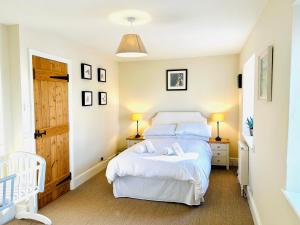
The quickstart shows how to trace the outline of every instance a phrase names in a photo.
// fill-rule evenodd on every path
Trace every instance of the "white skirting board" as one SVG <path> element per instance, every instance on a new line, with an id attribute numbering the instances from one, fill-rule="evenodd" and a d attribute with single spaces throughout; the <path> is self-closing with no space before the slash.
<path id="1" fill-rule="evenodd" d="M 71 190 L 73 190 L 77 188 L 79 186 L 84 183 L 88 180 L 95 176 L 95 175 L 99 173 L 107 167 L 108 162 L 116 155 L 114 154 L 107 159 L 98 163 L 84 172 L 79 175 L 75 177 L 71 180 L 71 184 L 70 186 Z"/>
<path id="2" fill-rule="evenodd" d="M 248 188 L 247 186 L 247 196 L 248 202 L 252 216 L 253 220 L 255 225 L 262 225 L 260 217 L 254 200 L 251 193 Z"/>
<path id="3" fill-rule="evenodd" d="M 230 157 L 230 166 L 238 166 L 238 158 L 234 158 Z"/>

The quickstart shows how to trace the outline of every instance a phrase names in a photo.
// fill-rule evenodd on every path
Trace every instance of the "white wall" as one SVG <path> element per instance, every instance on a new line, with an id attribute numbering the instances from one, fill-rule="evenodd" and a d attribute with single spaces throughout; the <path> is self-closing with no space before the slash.
<path id="1" fill-rule="evenodd" d="M 7 68 L 7 63 L 8 51 L 7 47 L 8 43 L 7 36 L 7 30 L 6 26 L 0 24 L 0 156 L 4 154 L 5 154 L 5 146 L 4 139 L 5 141 L 4 132 L 4 109 L 5 107 L 3 102 L 4 98 L 4 88 L 2 84 L 5 82 L 5 75 L 8 73 Z"/>
<path id="2" fill-rule="evenodd" d="M 5 85 L 7 89 L 6 93 L 11 95 L 6 99 L 7 104 L 5 105 L 10 105 L 10 110 L 9 114 L 10 120 L 8 124 L 7 123 L 7 128 L 11 130 L 12 136 L 7 140 L 12 143 L 9 151 L 10 152 L 17 150 L 22 150 L 23 142 L 23 138 L 22 129 L 20 129 L 20 124 L 22 124 L 22 108 L 21 99 L 17 97 L 22 95 L 21 84 L 20 73 L 21 75 L 20 66 L 20 40 L 19 25 L 12 25 L 8 27 L 8 41 L 9 39 L 8 45 L 9 75 L 9 79 L 10 85 Z"/>
<path id="3" fill-rule="evenodd" d="M 269 44 L 274 46 L 273 90 L 273 98 L 272 102 L 266 102 L 257 100 L 257 91 L 258 83 L 256 74 L 255 87 L 254 115 L 255 123 L 255 131 L 254 142 L 255 150 L 253 166 L 253 199 L 257 209 L 262 225 L 294 225 L 299 224 L 299 220 L 292 210 L 281 191 L 285 187 L 286 181 L 288 121 L 290 72 L 292 19 L 292 0 L 270 0 L 250 36 L 241 53 L 240 62 L 241 68 L 248 59 L 253 54 L 259 55 Z"/>
<path id="4" fill-rule="evenodd" d="M 69 94 L 71 95 L 71 103 L 72 108 L 70 112 L 71 115 L 70 128 L 73 133 L 74 159 L 74 173 L 75 177 L 84 172 L 99 162 L 100 157 L 106 158 L 112 155 L 116 150 L 118 134 L 118 113 L 119 109 L 118 86 L 118 64 L 112 60 L 102 56 L 100 51 L 94 50 L 65 39 L 52 33 L 45 33 L 41 31 L 34 31 L 21 26 L 19 31 L 20 33 L 20 45 L 19 49 L 20 55 L 20 72 L 18 81 L 22 86 L 21 93 L 16 92 L 13 99 L 9 99 L 17 104 L 22 110 L 20 114 L 20 122 L 17 128 L 20 132 L 22 136 L 22 142 L 19 147 L 27 151 L 33 151 L 33 136 L 31 124 L 32 107 L 30 99 L 31 97 L 31 74 L 29 62 L 29 49 L 60 57 L 71 61 L 72 66 L 68 72 L 72 72 L 71 77 Z M 93 81 L 82 80 L 80 73 L 80 65 L 83 61 L 93 66 Z M 94 103 L 93 107 L 81 107 L 81 91 L 88 90 L 93 91 Z M 97 83 L 96 68 L 101 66 L 107 69 L 107 83 Z M 107 91 L 108 95 L 108 106 L 98 106 L 97 96 L 97 91 Z"/>
<path id="5" fill-rule="evenodd" d="M 0 69 L 1 67 L 0 74 L 0 86 L 1 84 L 0 91 L 1 94 L 0 99 L 0 118 L 3 118 L 3 122 L 1 122 L 0 127 L 3 127 L 4 131 L 3 135 L 1 135 L 3 140 L 2 143 L 2 154 L 6 154 L 10 152 L 20 144 L 21 136 L 21 132 L 18 132 L 18 126 L 20 121 L 21 115 L 21 105 L 16 101 L 14 101 L 14 96 L 20 95 L 20 90 L 19 71 L 20 67 L 19 63 L 20 59 L 19 48 L 19 33 L 18 26 L 14 25 L 8 26 L 0 24 Z"/>
<path id="6" fill-rule="evenodd" d="M 238 90 L 237 86 L 238 62 L 238 55 L 194 58 L 172 60 L 150 61 L 145 61 L 121 63 L 119 67 L 120 77 L 120 146 L 124 146 L 126 136 L 134 134 L 135 130 L 135 123 L 129 119 L 132 112 L 140 112 L 145 113 L 146 120 L 142 121 L 142 131 L 147 125 L 148 119 L 152 117 L 157 111 L 200 111 L 207 116 L 214 112 L 225 112 L 225 123 L 221 123 L 221 136 L 226 137 L 231 139 L 231 157 L 237 157 L 238 117 Z M 177 69 L 184 68 L 188 69 L 188 91 L 166 91 L 166 69 Z M 214 136 L 216 125 L 214 124 Z"/>

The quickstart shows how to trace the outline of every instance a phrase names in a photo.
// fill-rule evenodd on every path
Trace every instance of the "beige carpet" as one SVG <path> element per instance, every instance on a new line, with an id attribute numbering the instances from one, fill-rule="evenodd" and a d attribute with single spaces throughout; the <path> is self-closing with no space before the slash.
<path id="1" fill-rule="evenodd" d="M 167 203 L 129 199 L 114 199 L 112 192 L 112 186 L 107 183 L 103 172 L 90 180 L 75 190 L 68 193 L 62 197 L 43 208 L 40 212 L 50 217 L 55 225 L 253 225 L 253 223 L 247 201 L 240 196 L 240 190 L 234 170 L 227 171 L 222 169 L 213 169 L 210 179 L 210 186 L 205 198 L 205 203 L 198 207 L 191 207 L 181 204 Z M 32 221 L 21 221 L 15 220 L 9 223 L 11 225 L 33 225 L 40 224 Z"/>

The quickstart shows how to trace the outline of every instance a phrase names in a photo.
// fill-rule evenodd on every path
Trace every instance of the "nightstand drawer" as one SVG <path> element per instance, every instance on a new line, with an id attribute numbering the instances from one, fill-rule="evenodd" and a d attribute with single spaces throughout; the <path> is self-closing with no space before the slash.
<path id="1" fill-rule="evenodd" d="M 212 165 L 219 166 L 226 166 L 227 171 L 229 168 L 229 153 L 230 143 L 229 139 L 224 138 L 223 137 L 221 141 L 216 141 L 215 138 L 210 138 L 209 142 L 212 152 L 213 155 L 212 160 Z"/>
<path id="2" fill-rule="evenodd" d="M 225 158 L 227 156 L 227 152 L 223 150 L 214 150 L 213 152 L 213 156 L 216 157 L 224 156 Z"/>
<path id="3" fill-rule="evenodd" d="M 225 156 L 213 156 L 212 160 L 212 164 L 215 165 L 226 165 L 227 163 L 227 157 Z"/>
<path id="4" fill-rule="evenodd" d="M 138 140 L 130 140 L 129 143 L 130 146 L 132 146 L 142 141 Z"/>
<path id="5" fill-rule="evenodd" d="M 214 150 L 228 150 L 228 144 L 219 144 L 215 143 L 210 145 L 213 151 Z"/>

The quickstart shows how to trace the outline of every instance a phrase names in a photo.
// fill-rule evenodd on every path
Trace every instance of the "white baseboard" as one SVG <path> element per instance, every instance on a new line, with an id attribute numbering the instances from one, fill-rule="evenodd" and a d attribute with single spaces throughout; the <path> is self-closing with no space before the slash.
<path id="1" fill-rule="evenodd" d="M 97 174 L 101 172 L 101 171 L 105 169 L 108 163 L 115 155 L 113 155 L 107 159 L 98 163 L 84 172 L 79 175 L 75 177 L 71 180 L 70 189 L 73 190 L 93 177 Z"/>
<path id="2" fill-rule="evenodd" d="M 238 158 L 230 158 L 230 166 L 238 166 Z"/>
<path id="3" fill-rule="evenodd" d="M 247 189 L 247 196 L 248 202 L 252 216 L 253 220 L 255 225 L 262 225 L 260 217 L 256 206 L 255 202 L 251 193 L 248 189 L 248 186 Z"/>

